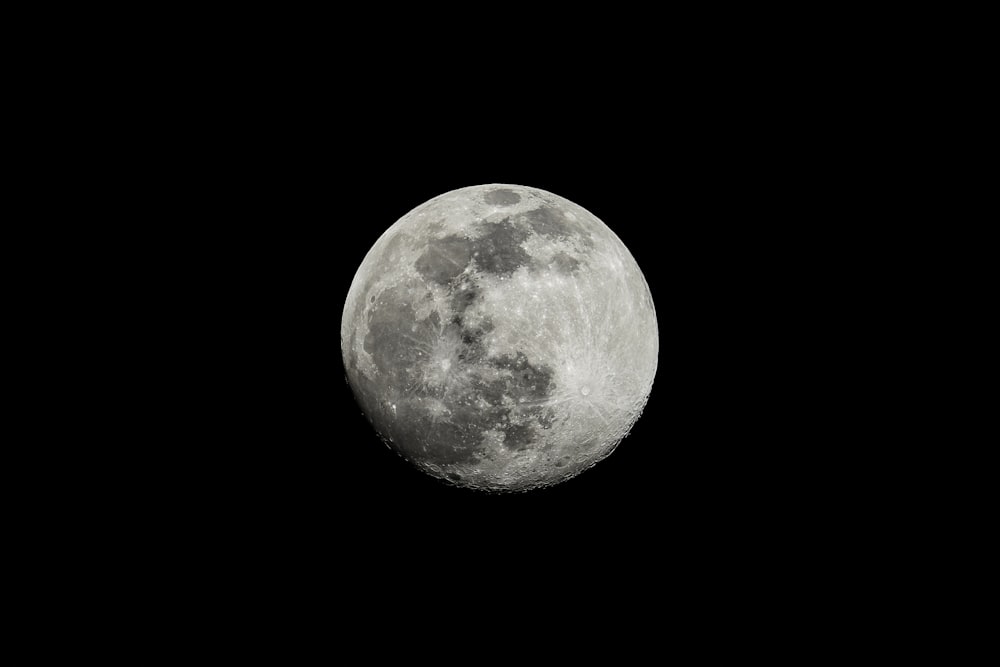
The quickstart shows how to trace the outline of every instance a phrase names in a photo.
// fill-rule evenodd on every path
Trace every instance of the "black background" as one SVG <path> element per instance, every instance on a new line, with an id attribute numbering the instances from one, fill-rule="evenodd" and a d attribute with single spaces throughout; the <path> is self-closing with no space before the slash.
<path id="1" fill-rule="evenodd" d="M 209 76 L 204 95 L 224 99 L 163 128 L 159 142 L 184 165 L 172 172 L 163 202 L 168 231 L 185 248 L 169 275 L 192 293 L 176 338 L 197 349 L 197 373 L 189 378 L 182 411 L 199 425 L 182 433 L 170 456 L 181 469 L 178 492 L 205 538 L 272 558 L 289 572 L 323 572 L 325 561 L 346 561 L 328 587 L 354 572 L 366 585 L 532 577 L 569 590 L 610 570 L 636 587 L 671 587 L 677 571 L 727 573 L 760 567 L 794 567 L 785 556 L 814 548 L 821 538 L 812 532 L 844 496 L 826 493 L 848 453 L 833 446 L 840 435 L 816 389 L 818 359 L 837 354 L 825 339 L 837 325 L 815 309 L 829 287 L 813 268 L 827 260 L 826 244 L 845 232 L 830 178 L 838 126 L 809 114 L 810 92 L 743 76 L 735 59 L 721 68 L 659 70 L 653 60 L 638 79 L 603 74 L 595 85 L 586 66 L 573 77 L 550 71 L 520 78 L 515 92 L 497 91 L 492 75 L 456 86 L 445 73 L 336 70 L 317 85 L 316 70 L 264 72 L 239 84 Z M 416 205 L 454 188 L 492 182 L 531 185 L 568 198 L 599 216 L 629 248 L 648 280 L 658 315 L 660 350 L 656 380 L 643 416 L 614 453 L 591 470 L 557 487 L 515 495 L 488 495 L 447 486 L 411 468 L 382 444 L 358 407 L 345 380 L 338 333 L 346 293 L 365 254 L 387 228 Z"/>
<path id="2" fill-rule="evenodd" d="M 771 636 L 814 620 L 801 612 L 862 588 L 851 572 L 870 568 L 876 538 L 894 526 L 906 497 L 872 510 L 871 493 L 899 473 L 873 453 L 893 432 L 865 424 L 891 391 L 879 359 L 896 341 L 872 338 L 875 318 L 903 288 L 896 278 L 865 301 L 864 263 L 899 252 L 875 232 L 895 204 L 865 200 L 885 184 L 892 145 L 878 143 L 902 112 L 878 110 L 878 92 L 897 77 L 898 65 L 843 67 L 854 42 L 838 30 L 814 47 L 816 23 L 784 30 L 784 16 L 763 17 L 783 39 L 748 28 L 744 17 L 716 10 L 701 24 L 629 14 L 613 25 L 601 10 L 591 31 L 573 30 L 564 14 L 548 27 L 532 15 L 497 15 L 471 29 L 388 33 L 385 18 L 358 20 L 335 9 L 333 20 L 280 22 L 268 12 L 250 29 L 230 13 L 215 23 L 193 17 L 140 58 L 114 45 L 58 108 L 76 123 L 61 170 L 98 177 L 69 194 L 53 193 L 73 208 L 64 243 L 85 239 L 105 252 L 83 253 L 86 273 L 104 277 L 117 324 L 90 310 L 94 289 L 77 285 L 85 311 L 65 329 L 93 331 L 127 369 L 109 378 L 123 398 L 109 399 L 89 385 L 106 359 L 88 348 L 78 353 L 100 367 L 79 381 L 102 405 L 69 442 L 97 473 L 70 471 L 104 505 L 73 507 L 85 532 L 67 551 L 92 551 L 115 571 L 137 573 L 125 582 L 144 603 L 172 597 L 211 634 L 227 619 L 285 617 L 297 631 L 321 634 L 346 619 L 382 635 L 365 649 L 378 650 L 409 625 L 430 624 L 418 643 L 443 652 L 462 634 L 493 650 L 513 635 L 584 647 L 616 618 L 628 618 L 628 633 L 663 649 L 661 636 L 697 625 L 715 647 L 730 636 L 720 617 L 745 627 L 771 602 L 784 609 L 780 624 L 763 619 Z M 660 338 L 659 369 L 645 413 L 613 454 L 590 471 L 553 489 L 496 497 L 449 487 L 410 468 L 377 439 L 346 385 L 338 335 L 344 299 L 362 257 L 386 228 L 415 206 L 453 188 L 494 181 L 548 189 L 594 212 L 625 242 L 647 278 L 657 310 Z M 104 521 L 117 541 L 111 554 L 96 527 Z M 110 430 L 123 444 L 93 447 Z M 485 626 L 480 613 L 492 606 L 502 613 Z M 545 633 L 569 621 L 570 633 Z"/>
<path id="3" fill-rule="evenodd" d="M 692 561 L 727 557 L 748 543 L 792 535 L 820 508 L 803 501 L 823 476 L 815 448 L 826 426 L 809 422 L 810 399 L 800 391 L 803 369 L 796 360 L 812 323 L 803 313 L 804 293 L 792 276 L 809 243 L 786 255 L 802 234 L 789 224 L 804 184 L 796 163 L 772 142 L 760 146 L 698 107 L 680 111 L 652 99 L 577 117 L 556 104 L 550 112 L 486 118 L 474 112 L 455 120 L 382 115 L 370 120 L 349 115 L 318 135 L 291 130 L 288 144 L 252 156 L 246 182 L 232 184 L 250 222 L 236 222 L 224 246 L 237 271 L 216 304 L 225 311 L 232 299 L 245 317 L 235 341 L 220 340 L 223 355 L 239 349 L 237 379 L 248 400 L 236 406 L 237 436 L 221 448 L 232 456 L 221 464 L 270 527 L 324 550 L 338 544 L 347 556 L 400 567 L 469 568 L 476 572 L 556 558 L 573 571 L 639 561 L 650 567 L 676 550 Z M 342 366 L 339 335 L 341 311 L 354 273 L 372 244 L 396 219 L 431 197 L 465 185 L 495 182 L 524 184 L 555 192 L 589 209 L 609 225 L 631 251 L 649 282 L 659 321 L 660 355 L 657 376 L 645 413 L 612 456 L 570 482 L 525 494 L 491 496 L 444 485 L 412 469 L 380 442 L 352 397 Z M 310 131 L 322 121 L 311 116 Z"/>

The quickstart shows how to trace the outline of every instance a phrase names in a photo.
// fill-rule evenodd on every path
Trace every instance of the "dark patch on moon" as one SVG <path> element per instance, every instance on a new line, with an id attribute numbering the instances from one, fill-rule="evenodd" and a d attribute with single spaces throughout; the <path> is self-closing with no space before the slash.
<path id="1" fill-rule="evenodd" d="M 468 462 L 478 458 L 477 451 L 481 438 L 481 430 L 477 424 L 460 419 L 440 420 L 426 414 L 421 414 L 403 424 L 396 431 L 400 434 L 394 439 L 409 456 L 441 465 L 448 465 Z"/>
<path id="2" fill-rule="evenodd" d="M 465 314 L 467 310 L 475 305 L 481 298 L 481 289 L 469 278 L 453 288 L 450 303 L 453 313 L 451 322 L 460 327 L 461 348 L 457 356 L 458 360 L 465 363 L 477 363 L 483 360 L 487 354 L 483 341 L 484 336 L 493 329 L 493 322 L 488 318 L 481 317 L 473 324 L 467 323 Z"/>
<path id="3" fill-rule="evenodd" d="M 542 206 L 538 208 L 525 213 L 525 217 L 535 233 L 551 238 L 565 238 L 569 236 L 570 232 L 570 227 L 568 222 L 562 212 L 557 209 L 547 206 Z"/>
<path id="4" fill-rule="evenodd" d="M 487 323 L 487 325 L 481 328 L 477 327 L 464 327 L 461 331 L 461 340 L 462 346 L 457 356 L 458 362 L 468 364 L 477 364 L 483 361 L 487 355 L 487 351 L 483 342 L 484 335 L 492 328 L 492 323 Z"/>
<path id="5" fill-rule="evenodd" d="M 484 196 L 484 200 L 487 204 L 504 207 L 513 206 L 521 201 L 521 196 L 509 189 L 497 189 L 487 192 Z"/>
<path id="6" fill-rule="evenodd" d="M 481 291 L 472 281 L 465 281 L 454 289 L 451 299 L 451 306 L 455 312 L 455 316 L 454 321 L 461 323 L 463 313 L 474 304 L 481 296 Z"/>
<path id="7" fill-rule="evenodd" d="M 402 250 L 412 237 L 404 233 L 396 233 L 388 238 L 381 250 L 382 261 L 393 263 L 398 262 Z M 360 288 L 360 294 L 369 295 L 368 300 L 372 304 L 375 298 L 374 288 L 379 276 L 371 272 L 366 278 Z M 345 313 L 344 318 L 347 322 L 356 323 L 360 317 L 365 303 L 364 296 L 356 300 L 350 313 Z M 354 351 L 357 337 L 357 329 L 351 332 L 350 342 L 350 364 L 353 368 L 357 368 L 357 355 Z"/>
<path id="8" fill-rule="evenodd" d="M 503 430 L 505 436 L 503 445 L 510 450 L 521 451 L 527 449 L 530 444 L 535 440 L 535 433 L 534 429 L 530 424 L 520 423 L 506 425 Z"/>
<path id="9" fill-rule="evenodd" d="M 376 366 L 383 375 L 392 382 L 397 383 L 404 381 L 408 375 L 407 369 L 418 360 L 413 346 L 401 335 L 402 331 L 409 329 L 416 320 L 414 309 L 407 304 L 399 303 L 391 297 L 387 299 L 383 298 L 370 313 L 371 318 L 363 343 L 363 349 L 371 355 Z"/>
<path id="10" fill-rule="evenodd" d="M 471 462 L 484 457 L 483 439 L 487 431 L 499 428 L 504 434 L 503 446 L 510 450 L 524 450 L 537 440 L 537 427 L 548 428 L 554 419 L 554 412 L 544 404 L 553 389 L 553 370 L 542 364 L 534 363 L 522 352 L 490 358 L 482 342 L 485 328 L 463 327 L 451 321 L 441 327 L 442 319 L 436 311 L 423 321 L 416 321 L 413 305 L 391 301 L 388 295 L 382 295 L 369 325 L 363 346 L 372 356 L 379 373 L 372 383 L 374 391 L 363 394 L 369 402 L 380 396 L 374 406 L 364 406 L 366 413 L 375 412 L 372 420 L 379 432 L 389 436 L 393 447 L 407 458 L 444 466 Z M 424 351 L 443 340 L 457 350 L 446 381 L 436 384 L 423 383 L 420 378 L 440 360 L 432 360 Z M 427 399 L 435 399 L 432 403 L 446 406 L 446 413 L 433 413 Z"/>
<path id="11" fill-rule="evenodd" d="M 473 382 L 473 390 L 475 395 L 483 400 L 491 406 L 503 406 L 503 398 L 507 389 L 507 382 L 503 380 L 491 379 L 475 378 Z M 500 415 L 502 418 L 506 413 Z"/>
<path id="12" fill-rule="evenodd" d="M 472 259 L 473 245 L 470 240 L 458 235 L 450 235 L 445 237 L 432 240 L 423 253 L 416 261 L 414 265 L 417 271 L 426 279 L 443 285 L 447 285 L 458 276 L 462 274 Z"/>
<path id="13" fill-rule="evenodd" d="M 539 424 L 543 429 L 549 429 L 555 423 L 555 415 L 553 410 L 547 408 L 539 414 L 536 417 Z"/>
<path id="14" fill-rule="evenodd" d="M 580 225 L 569 220 L 559 208 L 543 205 L 536 209 L 524 213 L 524 219 L 535 233 L 556 240 L 564 240 L 574 237 L 585 247 L 592 248 L 594 244 L 591 233 Z"/>
<path id="15" fill-rule="evenodd" d="M 371 355 L 377 374 L 363 378 L 362 407 L 377 429 L 404 458 L 444 466 L 473 462 L 488 456 L 484 443 L 487 431 L 500 430 L 504 435 L 503 446 L 510 451 L 522 450 L 537 442 L 540 430 L 552 427 L 556 413 L 546 404 L 554 389 L 554 370 L 530 359 L 523 351 L 492 357 L 484 341 L 492 326 L 491 319 L 467 314 L 482 301 L 482 290 L 475 277 L 464 270 L 473 262 L 482 272 L 506 276 L 533 261 L 522 245 L 532 232 L 524 223 L 515 224 L 508 218 L 498 223 L 480 223 L 481 235 L 473 239 L 455 234 L 431 240 L 413 266 L 425 280 L 447 287 L 449 295 L 445 311 L 434 311 L 422 321 L 415 318 L 418 305 L 411 300 L 431 299 L 434 295 L 411 285 L 396 287 L 379 294 L 369 309 L 368 329 L 361 346 Z M 551 261 L 558 270 L 573 271 L 580 263 L 562 252 Z"/>
<path id="16" fill-rule="evenodd" d="M 391 265 L 399 261 L 403 248 L 412 241 L 411 237 L 404 233 L 397 233 L 388 238 L 381 251 L 381 257 L 380 262 L 384 262 Z M 373 288 L 380 276 L 370 272 L 361 288 L 361 294 L 370 294 L 369 300 L 374 299 L 374 295 Z M 358 300 L 358 309 L 363 304 L 363 300 Z"/>
<path id="17" fill-rule="evenodd" d="M 580 261 L 576 258 L 571 256 L 564 252 L 558 252 L 552 257 L 551 266 L 557 271 L 564 274 L 570 274 L 579 269 Z"/>
<path id="18" fill-rule="evenodd" d="M 376 305 L 370 312 L 368 330 L 363 341 L 363 349 L 370 354 L 380 373 L 394 386 L 400 389 L 410 389 L 417 379 L 411 370 L 425 362 L 424 349 L 413 341 L 433 341 L 439 337 L 441 319 L 436 311 L 423 320 L 417 320 L 414 308 L 403 300 L 399 289 L 394 289 L 382 294 Z"/>
<path id="19" fill-rule="evenodd" d="M 522 245 L 529 235 L 527 231 L 516 226 L 508 218 L 496 223 L 482 223 L 487 231 L 475 241 L 474 248 L 476 264 L 483 271 L 497 275 L 508 276 L 529 262 L 530 257 Z"/>
<path id="20" fill-rule="evenodd" d="M 517 352 L 516 355 L 502 355 L 490 360 L 491 365 L 499 369 L 509 371 L 512 379 L 512 384 L 516 384 L 517 394 L 514 398 L 523 398 L 535 401 L 542 400 L 550 395 L 553 382 L 553 372 L 548 366 L 531 364 L 524 352 Z"/>

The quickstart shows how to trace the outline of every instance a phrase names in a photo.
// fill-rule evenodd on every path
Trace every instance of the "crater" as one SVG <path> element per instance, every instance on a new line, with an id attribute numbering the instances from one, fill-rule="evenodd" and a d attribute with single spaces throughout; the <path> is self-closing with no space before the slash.
<path id="1" fill-rule="evenodd" d="M 521 196 L 509 189 L 498 189 L 487 192 L 484 196 L 484 201 L 488 204 L 496 206 L 507 207 L 515 205 L 521 201 Z"/>

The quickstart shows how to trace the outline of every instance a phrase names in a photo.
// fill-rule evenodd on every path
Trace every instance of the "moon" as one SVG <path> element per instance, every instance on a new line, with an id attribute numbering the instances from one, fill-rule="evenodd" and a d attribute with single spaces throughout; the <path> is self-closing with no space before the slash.
<path id="1" fill-rule="evenodd" d="M 652 296 L 640 268 L 621 240 L 595 215 L 567 199 L 537 188 L 502 183 L 465 187 L 437 196 L 404 215 L 377 240 L 358 268 L 343 308 L 341 345 L 347 379 L 363 412 L 385 444 L 420 470 L 454 485 L 488 491 L 525 491 L 566 481 L 607 457 L 631 429 L 648 400 L 657 367 L 658 329 Z"/>

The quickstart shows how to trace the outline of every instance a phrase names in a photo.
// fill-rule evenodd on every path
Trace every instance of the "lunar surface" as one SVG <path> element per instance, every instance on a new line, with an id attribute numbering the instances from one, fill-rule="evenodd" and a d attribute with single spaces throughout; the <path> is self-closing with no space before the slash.
<path id="1" fill-rule="evenodd" d="M 651 293 L 635 260 L 617 236 L 593 214 L 566 199 L 534 187 L 494 184 L 469 187 L 442 194 L 407 213 L 383 234 L 365 257 L 353 280 L 342 315 L 341 344 L 347 377 L 361 408 L 385 443 L 419 469 L 456 485 L 491 491 L 522 491 L 566 481 L 606 457 L 628 433 L 648 399 L 657 366 L 658 329 Z"/>

